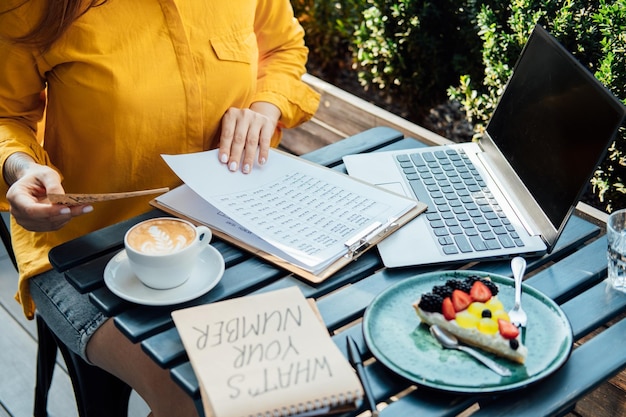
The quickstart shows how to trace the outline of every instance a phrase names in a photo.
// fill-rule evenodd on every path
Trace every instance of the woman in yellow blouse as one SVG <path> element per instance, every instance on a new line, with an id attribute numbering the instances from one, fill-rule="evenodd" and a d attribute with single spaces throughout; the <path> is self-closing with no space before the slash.
<path id="1" fill-rule="evenodd" d="M 303 30 L 294 18 L 289 0 L 231 0 L 227 1 L 175 0 L 3 0 L 0 10 L 0 164 L 4 181 L 0 181 L 0 203 L 4 209 L 10 208 L 13 243 L 19 266 L 18 300 L 30 319 L 36 309 L 68 346 L 89 361 L 124 379 L 146 400 L 154 416 L 195 415 L 193 404 L 161 369 L 124 338 L 106 318 L 101 316 L 86 298 L 76 293 L 61 275 L 52 271 L 46 256 L 50 248 L 78 236 L 147 211 L 149 197 L 99 203 L 95 206 L 63 207 L 49 204 L 46 193 L 118 192 L 179 185 L 179 181 L 164 163 L 159 155 L 194 152 L 219 147 L 219 157 L 227 169 L 249 173 L 255 161 L 267 164 L 268 148 L 279 143 L 281 126 L 291 128 L 311 118 L 320 98 L 301 81 L 308 52 L 303 41 Z M 45 132 L 37 127 L 46 110 Z"/>

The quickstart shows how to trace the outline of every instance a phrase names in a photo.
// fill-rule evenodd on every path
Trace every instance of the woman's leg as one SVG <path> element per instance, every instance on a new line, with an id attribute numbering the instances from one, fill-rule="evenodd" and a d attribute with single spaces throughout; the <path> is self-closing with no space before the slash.
<path id="1" fill-rule="evenodd" d="M 133 388 L 146 402 L 152 411 L 153 417 L 197 416 L 193 401 L 172 379 L 167 370 L 163 370 L 144 353 L 139 344 L 133 344 L 114 326 L 113 321 L 104 317 L 89 300 L 88 296 L 77 292 L 67 281 L 63 275 L 52 270 L 30 279 L 30 290 L 38 311 L 48 326 L 67 347 L 82 358 L 116 376 Z"/>
<path id="2" fill-rule="evenodd" d="M 151 409 L 153 417 L 165 417 L 178 416 L 182 417 L 198 415 L 193 401 L 172 379 L 168 371 L 161 368 L 148 357 L 142 350 L 140 345 L 131 343 L 115 326 L 112 320 L 107 320 L 93 335 L 87 346 L 87 356 L 91 362 L 126 382 L 143 398 Z"/>

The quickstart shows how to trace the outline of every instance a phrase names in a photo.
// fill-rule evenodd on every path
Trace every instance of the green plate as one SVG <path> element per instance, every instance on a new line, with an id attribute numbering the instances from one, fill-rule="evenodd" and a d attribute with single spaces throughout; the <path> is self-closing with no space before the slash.
<path id="1" fill-rule="evenodd" d="M 543 294 L 527 285 L 523 285 L 522 304 L 528 315 L 528 322 L 525 339 L 529 351 L 525 364 L 520 365 L 488 353 L 485 353 L 512 371 L 512 377 L 501 377 L 463 352 L 442 348 L 429 332 L 427 326 L 421 323 L 411 304 L 423 293 L 430 292 L 435 285 L 442 285 L 449 279 L 465 277 L 471 275 L 489 276 L 499 287 L 498 297 L 507 311 L 514 305 L 514 281 L 508 277 L 476 271 L 449 271 L 424 274 L 412 277 L 390 287 L 375 298 L 365 312 L 363 326 L 365 340 L 376 359 L 396 373 L 419 385 L 457 393 L 484 393 L 504 391 L 522 388 L 553 373 L 568 359 L 573 343 L 572 329 L 566 316 L 556 303 Z"/>

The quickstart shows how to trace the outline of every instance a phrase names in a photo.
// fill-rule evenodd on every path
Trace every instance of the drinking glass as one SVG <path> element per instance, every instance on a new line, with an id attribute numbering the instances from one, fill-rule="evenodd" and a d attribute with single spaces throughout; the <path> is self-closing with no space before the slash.
<path id="1" fill-rule="evenodd" d="M 607 223 L 607 228 L 608 250 L 607 254 L 608 260 L 608 273 L 609 281 L 614 289 L 624 292 L 626 292 L 626 209 L 622 209 L 614 212 L 609 217 Z"/>

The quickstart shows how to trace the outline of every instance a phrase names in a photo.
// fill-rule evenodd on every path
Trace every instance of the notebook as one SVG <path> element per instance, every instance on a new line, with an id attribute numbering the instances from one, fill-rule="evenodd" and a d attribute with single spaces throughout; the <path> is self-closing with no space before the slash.
<path id="1" fill-rule="evenodd" d="M 295 286 L 187 308 L 171 313 L 199 384 L 205 415 L 215 417 L 290 416 L 307 417 L 347 411 L 356 409 L 363 396 L 363 388 L 355 371 L 331 338 L 313 302 L 306 299 L 299 288 Z"/>
<path id="2" fill-rule="evenodd" d="M 625 106 L 543 28 L 537 25 L 528 39 L 482 138 L 477 142 L 430 147 L 417 150 L 380 152 L 347 156 L 343 158 L 349 175 L 425 202 L 429 208 L 424 214 L 406 225 L 378 246 L 384 265 L 395 267 L 509 257 L 514 255 L 533 256 L 551 251 L 595 169 L 603 158 L 626 114 Z"/>

